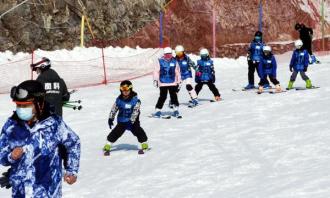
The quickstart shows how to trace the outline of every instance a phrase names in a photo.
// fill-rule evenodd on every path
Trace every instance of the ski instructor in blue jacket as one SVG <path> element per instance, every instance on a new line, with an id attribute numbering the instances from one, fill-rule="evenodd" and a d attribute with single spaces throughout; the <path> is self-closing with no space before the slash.
<path id="1" fill-rule="evenodd" d="M 11 170 L 9 176 L 9 180 L 12 187 L 12 197 L 47 198 L 53 197 L 57 198 L 62 197 L 62 174 L 61 157 L 59 156 L 58 147 L 61 143 L 66 148 L 68 156 L 68 163 L 64 173 L 64 179 L 68 184 L 72 184 L 76 182 L 79 167 L 80 155 L 80 142 L 79 138 L 64 122 L 61 117 L 54 114 L 50 111 L 49 105 L 45 100 L 45 90 L 43 86 L 40 82 L 33 80 L 28 80 L 12 88 L 11 93 L 11 97 L 16 104 L 16 110 L 3 126 L 0 137 L 0 163 L 4 166 L 10 166 Z"/>

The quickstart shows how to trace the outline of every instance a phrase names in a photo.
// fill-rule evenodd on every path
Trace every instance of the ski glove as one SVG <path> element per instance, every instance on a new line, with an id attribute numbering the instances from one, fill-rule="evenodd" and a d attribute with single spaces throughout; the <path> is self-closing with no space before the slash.
<path id="1" fill-rule="evenodd" d="M 10 168 L 7 170 L 8 171 L 1 174 L 4 176 L 0 177 L 0 184 L 1 188 L 4 188 L 9 189 L 11 186 L 9 182 L 9 176 L 11 168 L 10 170 Z"/>
<path id="2" fill-rule="evenodd" d="M 154 87 L 158 88 L 158 82 L 159 81 L 155 80 L 153 82 Z"/>
<path id="3" fill-rule="evenodd" d="M 202 74 L 202 73 L 198 71 L 197 73 L 196 71 L 196 76 L 200 77 Z"/>
<path id="4" fill-rule="evenodd" d="M 293 72 L 293 67 L 290 67 L 290 72 Z"/>
<path id="5" fill-rule="evenodd" d="M 306 72 L 307 72 L 307 67 L 305 67 L 303 71 Z"/>
<path id="6" fill-rule="evenodd" d="M 108 121 L 109 128 L 112 129 L 113 123 L 113 119 L 109 118 Z"/>

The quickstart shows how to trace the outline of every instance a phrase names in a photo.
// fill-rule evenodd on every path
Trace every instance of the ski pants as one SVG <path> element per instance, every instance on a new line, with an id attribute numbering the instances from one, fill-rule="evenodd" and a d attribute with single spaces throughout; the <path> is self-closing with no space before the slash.
<path id="1" fill-rule="evenodd" d="M 176 86 L 162 86 L 164 87 L 159 87 L 160 91 L 160 95 L 157 102 L 156 107 L 158 109 L 162 109 L 163 106 L 165 102 L 167 97 L 167 94 L 169 91 L 171 103 L 178 107 L 179 105 L 177 94 L 178 87 Z"/>
<path id="2" fill-rule="evenodd" d="M 264 86 L 265 84 L 269 84 L 268 79 L 267 81 L 267 77 L 269 77 L 269 80 L 275 85 L 277 85 L 281 83 L 276 79 L 277 78 L 271 75 L 266 75 L 265 77 L 260 80 L 259 86 Z"/>
<path id="3" fill-rule="evenodd" d="M 127 123 L 120 123 L 119 121 L 115 127 L 109 134 L 107 137 L 107 140 L 112 143 L 116 142 L 123 134 L 127 128 Z M 136 121 L 132 126 L 132 127 L 131 131 L 133 135 L 137 137 L 138 141 L 141 143 L 146 142 L 148 139 L 145 132 L 141 126 L 139 121 Z"/>
<path id="4" fill-rule="evenodd" d="M 301 76 L 304 81 L 308 80 L 309 78 L 304 71 L 295 71 L 295 69 L 292 73 L 291 78 L 290 76 L 290 81 L 293 81 L 293 83 L 296 79 L 298 73 L 300 73 Z"/>
<path id="5" fill-rule="evenodd" d="M 196 84 L 195 89 L 197 95 L 198 95 L 202 88 L 205 83 L 209 88 L 215 97 L 218 96 L 220 96 L 220 94 L 214 83 L 213 83 L 209 81 L 210 82 L 200 82 Z"/>
<path id="6" fill-rule="evenodd" d="M 257 72 L 259 77 L 258 65 L 259 67 L 259 62 L 254 62 L 256 61 L 249 60 L 248 63 L 248 81 L 250 85 L 254 85 L 254 74 L 256 70 Z M 266 78 L 267 82 L 266 84 L 269 84 L 268 80 Z M 260 82 L 259 83 L 260 85 Z"/>
<path id="7" fill-rule="evenodd" d="M 311 54 L 312 56 L 312 40 L 310 39 L 306 39 L 302 40 L 303 44 L 302 48 L 307 50 L 310 56 Z"/>

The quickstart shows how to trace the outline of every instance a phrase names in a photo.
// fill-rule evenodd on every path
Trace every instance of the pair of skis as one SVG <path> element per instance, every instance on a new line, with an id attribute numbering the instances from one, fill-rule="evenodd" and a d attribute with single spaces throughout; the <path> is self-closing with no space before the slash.
<path id="1" fill-rule="evenodd" d="M 138 155 L 142 155 L 145 154 L 146 151 L 150 151 L 152 149 L 150 148 L 146 149 L 139 149 L 138 151 Z M 103 151 L 103 155 L 106 156 L 110 156 L 111 152 L 111 150 L 109 151 Z"/>

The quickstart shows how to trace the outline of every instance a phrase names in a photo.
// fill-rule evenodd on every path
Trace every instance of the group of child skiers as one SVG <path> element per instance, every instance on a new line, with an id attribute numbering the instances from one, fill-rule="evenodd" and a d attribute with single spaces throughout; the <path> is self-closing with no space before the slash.
<path id="1" fill-rule="evenodd" d="M 221 100 L 219 92 L 215 85 L 215 76 L 214 65 L 207 49 L 203 48 L 199 52 L 200 57 L 196 65 L 187 55 L 182 44 L 175 47 L 175 57 L 170 47 L 163 48 L 163 56 L 159 59 L 159 63 L 155 68 L 153 75 L 154 82 L 154 86 L 159 88 L 159 96 L 155 108 L 155 112 L 152 116 L 158 118 L 163 117 L 162 109 L 169 92 L 170 98 L 170 104 L 173 111 L 171 115 L 180 119 L 178 93 L 184 83 L 191 99 L 188 106 L 193 107 L 198 105 L 198 95 L 205 83 L 214 95 L 215 101 Z M 117 99 L 110 113 L 109 120 L 109 126 L 111 129 L 115 113 L 119 110 L 117 121 L 118 125 L 114 128 L 107 138 L 108 140 L 104 148 L 105 152 L 109 154 L 112 145 L 123 133 L 126 129 L 131 131 L 136 136 L 141 144 L 141 149 L 145 150 L 148 149 L 147 138 L 146 134 L 140 126 L 139 121 L 139 114 L 140 102 L 136 94 L 132 89 L 132 83 L 129 81 L 123 81 L 120 86 L 121 94 Z M 275 85 L 275 91 L 279 92 L 283 91 L 277 78 L 277 65 L 275 57 L 270 46 L 264 44 L 262 37 L 262 32 L 257 30 L 248 50 L 248 76 L 249 84 L 243 89 L 258 89 L 258 93 L 262 93 L 265 88 L 270 88 L 269 81 Z M 292 74 L 287 89 L 293 89 L 293 84 L 299 72 L 302 78 L 306 82 L 306 88 L 312 88 L 311 81 L 306 74 L 309 63 L 309 54 L 301 39 L 294 42 L 295 49 L 292 55 L 289 67 Z M 258 88 L 254 84 L 254 74 L 256 70 L 260 79 Z M 195 80 L 196 84 L 195 89 L 192 84 L 193 78 L 192 70 L 195 70 Z"/>

